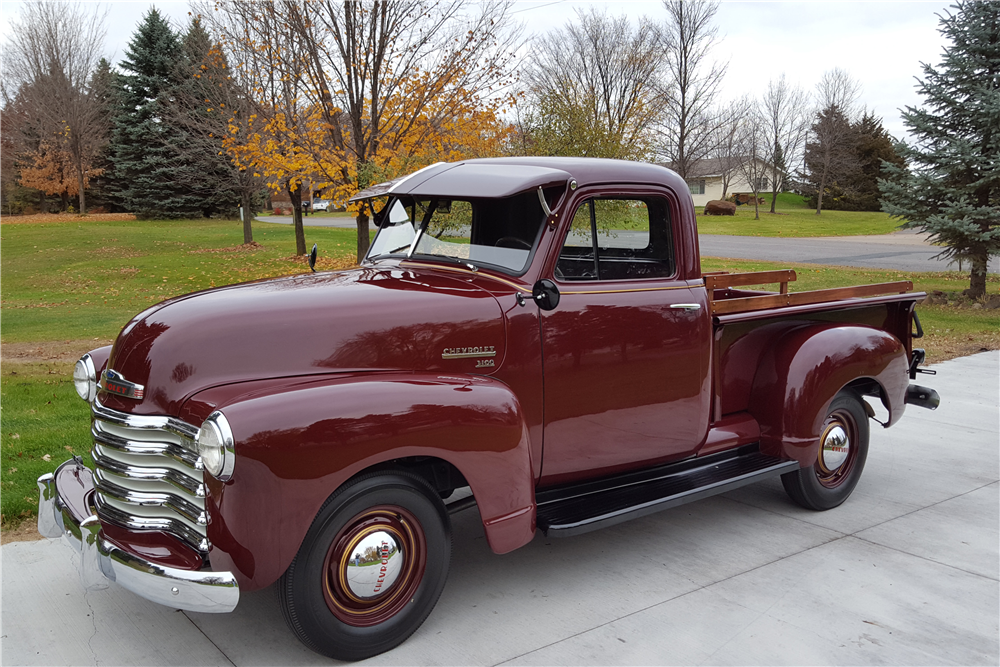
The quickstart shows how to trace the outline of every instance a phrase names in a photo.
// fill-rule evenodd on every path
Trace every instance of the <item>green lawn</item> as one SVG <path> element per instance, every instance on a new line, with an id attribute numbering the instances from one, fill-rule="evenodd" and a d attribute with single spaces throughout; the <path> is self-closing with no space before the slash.
<path id="1" fill-rule="evenodd" d="M 242 248 L 242 227 L 235 221 L 182 220 L 109 222 L 9 224 L 0 227 L 0 242 L 3 248 L 2 269 L 3 343 L 92 338 L 111 339 L 134 314 L 166 298 L 201 289 L 260 278 L 309 271 L 302 260 L 295 261 L 293 228 L 289 225 L 254 223 L 254 238 L 261 248 Z M 350 265 L 356 251 L 355 230 L 306 227 L 307 244 L 318 243 L 321 268 Z"/>
<path id="2" fill-rule="evenodd" d="M 886 213 L 878 212 L 825 211 L 817 216 L 815 210 L 806 206 L 805 198 L 791 193 L 778 193 L 775 215 L 770 213 L 770 193 L 762 195 L 766 202 L 760 205 L 760 220 L 755 219 L 754 206 L 738 206 L 735 216 L 706 216 L 699 213 L 697 220 L 700 232 L 707 234 L 750 236 L 798 237 L 871 235 L 891 233 L 899 229 L 900 221 L 892 219 Z"/>

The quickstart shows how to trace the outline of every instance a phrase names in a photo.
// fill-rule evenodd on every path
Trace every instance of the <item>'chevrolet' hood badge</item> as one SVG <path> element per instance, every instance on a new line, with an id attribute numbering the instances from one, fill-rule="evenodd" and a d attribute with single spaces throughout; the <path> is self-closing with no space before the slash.
<path id="1" fill-rule="evenodd" d="M 121 374 L 108 368 L 102 375 L 99 385 L 104 392 L 114 395 L 137 400 L 141 400 L 144 396 L 144 386 L 127 381 Z"/>

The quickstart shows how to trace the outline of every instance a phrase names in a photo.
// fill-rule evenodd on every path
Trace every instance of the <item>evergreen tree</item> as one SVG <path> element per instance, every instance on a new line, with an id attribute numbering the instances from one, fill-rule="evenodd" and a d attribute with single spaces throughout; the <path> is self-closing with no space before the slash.
<path id="1" fill-rule="evenodd" d="M 830 208 L 830 199 L 837 201 L 843 194 L 843 190 L 857 168 L 855 149 L 855 132 L 850 122 L 838 105 L 833 104 L 817 113 L 805 147 L 804 163 L 806 171 L 804 189 L 811 197 L 811 205 L 816 207 L 816 213 L 820 214 L 824 204 Z"/>
<path id="2" fill-rule="evenodd" d="M 141 218 L 160 217 L 192 217 L 202 214 L 202 201 L 176 178 L 178 170 L 184 168 L 171 144 L 183 139 L 170 123 L 164 122 L 163 107 L 176 83 L 175 77 L 184 56 L 181 42 L 168 23 L 156 9 L 151 8 L 131 41 L 120 67 L 125 72 L 118 76 L 117 112 L 113 120 L 110 160 L 113 167 L 113 191 L 120 204 Z"/>
<path id="3" fill-rule="evenodd" d="M 971 262 L 969 297 L 980 297 L 986 293 L 986 278 L 989 256 L 1000 254 L 1000 0 L 979 2 L 958 2 L 940 21 L 940 31 L 949 41 L 938 67 L 923 64 L 924 77 L 917 86 L 927 105 L 923 108 L 907 107 L 901 116 L 917 143 L 899 145 L 899 151 L 910 166 L 909 172 L 896 165 L 886 165 L 888 178 L 880 181 L 884 211 L 904 219 L 904 226 L 930 231 L 930 240 L 945 246 L 942 256 Z"/>
<path id="4" fill-rule="evenodd" d="M 837 145 L 846 151 L 838 172 L 833 180 L 826 183 L 823 189 L 824 195 L 822 207 L 828 210 L 881 211 L 881 196 L 877 179 L 887 176 L 882 171 L 884 162 L 903 167 L 905 163 L 895 150 L 894 141 L 881 124 L 883 120 L 866 111 L 861 118 L 842 127 Z M 807 201 L 810 207 L 818 207 L 818 190 L 819 172 L 813 171 L 806 180 L 810 186 L 807 191 L 812 193 Z M 810 143 L 808 163 L 815 169 L 819 166 L 816 157 L 819 147 Z"/>
<path id="5" fill-rule="evenodd" d="M 220 49 L 213 49 L 213 43 L 199 20 L 194 19 L 182 40 L 182 57 L 174 74 L 174 86 L 168 99 L 164 101 L 166 119 L 178 134 L 171 143 L 174 149 L 177 167 L 174 173 L 174 180 L 199 199 L 204 217 L 223 215 L 234 218 L 241 201 L 241 194 L 235 189 L 231 172 L 236 169 L 222 148 L 222 141 L 228 130 L 227 117 L 216 107 L 228 96 L 220 95 L 219 86 L 233 86 L 227 70 L 228 66 Z"/>
<path id="6" fill-rule="evenodd" d="M 117 209 L 111 194 L 113 168 L 109 160 L 111 148 L 110 144 L 106 144 L 95 158 L 91 170 L 91 176 L 88 199 L 88 207 Z M 116 111 L 116 75 L 107 59 L 101 58 L 91 78 L 90 90 L 92 95 L 97 96 L 101 114 L 106 118 L 110 118 Z"/>
<path id="7" fill-rule="evenodd" d="M 176 76 L 176 85 L 166 105 L 165 117 L 182 136 L 182 140 L 173 144 L 182 166 L 177 170 L 176 179 L 201 198 L 205 216 L 223 214 L 234 218 L 238 207 L 248 214 L 244 218 L 244 243 L 253 242 L 250 222 L 253 214 L 262 208 L 266 198 L 266 177 L 252 170 L 243 169 L 235 164 L 222 141 L 232 135 L 234 128 L 243 126 L 240 120 L 251 113 L 245 97 L 234 82 L 222 46 L 214 44 L 198 19 L 194 19 L 183 39 L 184 56 Z"/>
<path id="8" fill-rule="evenodd" d="M 895 141 L 883 127 L 881 118 L 876 117 L 873 113 L 865 112 L 857 122 L 852 124 L 855 133 L 854 146 L 857 168 L 849 184 L 850 194 L 843 199 L 841 210 L 864 211 L 881 211 L 881 194 L 879 189 L 878 178 L 886 176 L 883 165 L 887 163 L 900 167 L 905 167 L 905 162 L 895 149 Z"/>

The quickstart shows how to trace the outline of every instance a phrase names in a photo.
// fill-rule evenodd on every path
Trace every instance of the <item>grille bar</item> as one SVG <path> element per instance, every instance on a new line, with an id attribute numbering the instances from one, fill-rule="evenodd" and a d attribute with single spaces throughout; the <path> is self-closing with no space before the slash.
<path id="1" fill-rule="evenodd" d="M 179 537 L 193 546 L 200 551 L 207 552 L 211 545 L 206 537 L 179 520 L 163 517 L 144 517 L 132 515 L 118 509 L 106 501 L 102 494 L 95 493 L 94 500 L 99 517 L 108 519 L 113 523 L 125 528 L 135 530 L 157 530 Z"/>
<path id="2" fill-rule="evenodd" d="M 177 495 L 167 492 L 160 493 L 135 491 L 114 482 L 99 468 L 95 474 L 95 488 L 104 495 L 115 499 L 120 502 L 145 507 L 164 506 L 169 508 L 193 522 L 202 526 L 206 526 L 209 520 L 204 508 Z"/>
<path id="3" fill-rule="evenodd" d="M 198 432 L 197 428 L 173 417 L 131 415 L 106 408 L 95 401 L 92 405 L 92 435 L 94 439 L 92 454 L 96 466 L 94 504 L 100 519 L 130 530 L 143 531 L 160 531 L 173 535 L 204 554 L 210 547 L 206 530 L 210 519 L 205 507 L 206 488 L 204 483 L 203 468 L 194 440 Z"/>
<path id="4" fill-rule="evenodd" d="M 100 422 L 95 422 L 92 431 L 93 438 L 102 445 L 132 454 L 145 455 L 161 455 L 169 457 L 196 470 L 201 470 L 201 461 L 197 453 L 179 445 L 171 443 L 128 440 L 112 433 L 106 432 Z"/>

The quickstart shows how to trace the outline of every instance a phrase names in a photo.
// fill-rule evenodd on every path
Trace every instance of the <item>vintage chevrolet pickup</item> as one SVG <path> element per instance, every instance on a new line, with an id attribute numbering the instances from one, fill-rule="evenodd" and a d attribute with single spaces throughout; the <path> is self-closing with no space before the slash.
<path id="1" fill-rule="evenodd" d="M 694 207 L 684 180 L 659 166 L 598 159 L 508 158 L 435 165 L 357 194 L 377 208 L 378 233 L 366 258 L 356 270 L 300 275 L 209 290 L 168 300 L 135 316 L 112 345 L 85 354 L 74 370 L 74 385 L 91 410 L 94 470 L 73 458 L 39 479 L 39 532 L 64 537 L 80 552 L 83 585 L 101 588 L 110 580 L 156 603 L 202 612 L 229 612 L 242 594 L 275 584 L 288 626 L 307 646 L 330 657 L 359 660 L 399 645 L 425 621 L 445 585 L 452 553 L 449 514 L 477 506 L 489 545 L 498 555 L 523 546 L 539 532 L 566 538 L 778 475 L 792 500 L 815 511 L 843 504 L 860 480 L 875 410 L 863 397 L 881 401 L 886 428 L 902 416 L 907 403 L 936 408 L 937 392 L 910 383 L 925 355 L 910 340 L 921 332 L 913 307 L 924 298 L 906 282 L 789 293 L 794 271 L 730 274 L 701 272 Z M 747 287 L 780 284 L 778 292 Z"/>

